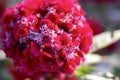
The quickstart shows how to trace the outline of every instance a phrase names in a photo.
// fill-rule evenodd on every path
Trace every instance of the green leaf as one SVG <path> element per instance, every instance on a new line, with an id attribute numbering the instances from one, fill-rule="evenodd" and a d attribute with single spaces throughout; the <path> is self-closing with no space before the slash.
<path id="1" fill-rule="evenodd" d="M 86 75 L 92 73 L 96 71 L 93 67 L 81 65 L 78 69 L 75 74 L 77 76 L 81 76 Z"/>

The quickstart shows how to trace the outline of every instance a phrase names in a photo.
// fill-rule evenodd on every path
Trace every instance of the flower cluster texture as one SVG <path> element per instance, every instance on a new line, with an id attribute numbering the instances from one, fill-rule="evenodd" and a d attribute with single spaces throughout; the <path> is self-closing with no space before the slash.
<path id="1" fill-rule="evenodd" d="M 84 16 L 86 14 L 85 13 L 81 7 L 77 0 L 24 0 L 20 3 L 19 3 L 12 7 L 6 10 L 3 17 L 2 28 L 2 32 L 3 48 L 8 57 L 12 59 L 14 62 L 13 66 L 14 66 L 13 74 L 16 75 L 18 79 L 23 80 L 24 78 L 31 77 L 35 77 L 32 75 L 41 75 L 42 73 L 53 72 L 62 72 L 68 74 L 73 74 L 77 68 L 80 64 L 80 63 L 84 61 L 84 55 L 88 53 L 92 45 L 92 31 Z M 33 79 L 36 80 L 38 79 Z"/>

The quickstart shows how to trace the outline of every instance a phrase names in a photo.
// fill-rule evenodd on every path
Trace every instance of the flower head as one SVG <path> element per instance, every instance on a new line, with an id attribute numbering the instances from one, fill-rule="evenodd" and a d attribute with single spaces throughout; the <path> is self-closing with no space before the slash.
<path id="1" fill-rule="evenodd" d="M 88 53 L 90 48 L 91 48 L 92 42 L 92 32 L 84 16 L 86 14 L 85 13 L 81 7 L 77 0 L 25 0 L 15 6 L 8 9 L 7 10 L 4 15 L 3 20 L 3 26 L 2 35 L 4 51 L 6 52 L 7 56 L 13 59 L 14 63 L 14 70 L 19 72 L 23 74 L 24 77 L 29 76 L 31 76 L 38 73 L 45 72 L 59 72 L 57 71 L 63 72 L 69 74 L 73 74 L 79 65 L 84 59 L 84 55 Z"/>

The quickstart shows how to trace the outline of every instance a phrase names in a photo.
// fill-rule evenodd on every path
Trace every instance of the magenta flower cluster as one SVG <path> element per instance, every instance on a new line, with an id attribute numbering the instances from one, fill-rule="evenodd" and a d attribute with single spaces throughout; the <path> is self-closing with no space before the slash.
<path id="1" fill-rule="evenodd" d="M 34 77 L 42 74 L 48 72 L 62 72 L 68 74 L 73 74 L 77 68 L 80 64 L 80 63 L 84 61 L 84 55 L 88 53 L 92 45 L 92 31 L 87 22 L 84 16 L 86 14 L 85 13 L 81 7 L 77 0 L 23 0 L 21 3 L 17 4 L 13 7 L 7 9 L 5 13 L 4 13 L 2 25 L 3 25 L 2 35 L 3 43 L 3 48 L 9 58 L 13 59 L 14 63 L 13 67 L 13 73 L 15 76 L 16 80 L 23 80 L 23 79 L 28 77 L 32 79 L 33 80 L 37 80 Z"/>

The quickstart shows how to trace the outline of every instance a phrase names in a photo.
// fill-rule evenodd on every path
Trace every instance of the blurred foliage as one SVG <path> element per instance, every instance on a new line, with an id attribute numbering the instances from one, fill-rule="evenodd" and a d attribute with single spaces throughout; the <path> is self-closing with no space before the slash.
<path id="1" fill-rule="evenodd" d="M 11 64 L 12 66 L 12 61 L 9 59 L 3 59 L 5 60 L 0 60 L 0 80 L 13 80 L 12 76 L 10 74 L 7 69 L 8 66 L 9 68 Z"/>
<path id="2" fill-rule="evenodd" d="M 94 72 L 96 72 L 95 68 L 93 67 L 82 65 L 78 68 L 78 69 L 75 74 L 77 76 L 82 76 L 93 73 Z"/>
<path id="3" fill-rule="evenodd" d="M 119 77 L 120 77 L 120 66 L 118 66 L 113 69 L 113 74 Z"/>

